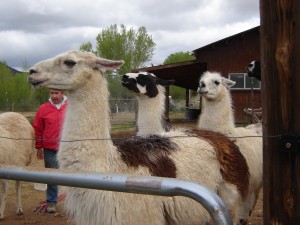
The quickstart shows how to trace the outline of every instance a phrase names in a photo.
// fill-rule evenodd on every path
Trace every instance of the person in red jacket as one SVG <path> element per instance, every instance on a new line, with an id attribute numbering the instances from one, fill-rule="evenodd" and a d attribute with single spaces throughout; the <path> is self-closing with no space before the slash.
<path id="1" fill-rule="evenodd" d="M 59 146 L 59 141 L 64 118 L 67 105 L 67 98 L 62 91 L 53 89 L 49 89 L 50 97 L 48 101 L 40 106 L 37 111 L 36 115 L 34 119 L 33 125 L 35 133 L 35 147 L 37 150 L 37 159 L 44 159 L 46 169 L 47 168 L 58 168 L 58 165 L 56 157 Z M 51 213 L 56 212 L 56 208 L 58 193 L 58 189 L 57 185 L 53 185 L 47 184 L 46 196 L 47 206 L 46 212 Z"/>

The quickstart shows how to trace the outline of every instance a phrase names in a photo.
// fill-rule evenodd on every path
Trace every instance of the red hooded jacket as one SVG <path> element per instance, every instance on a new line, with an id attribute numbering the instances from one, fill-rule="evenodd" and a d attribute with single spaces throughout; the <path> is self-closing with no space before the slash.
<path id="1" fill-rule="evenodd" d="M 64 119 L 66 109 L 67 105 L 66 103 L 62 105 L 58 110 L 55 105 L 54 105 L 48 101 L 40 106 L 37 112 L 34 120 L 33 125 L 35 132 L 35 139 L 36 137 L 35 146 L 36 149 L 44 148 L 53 150 L 57 151 L 59 147 L 59 140 L 61 136 L 61 131 Z"/>

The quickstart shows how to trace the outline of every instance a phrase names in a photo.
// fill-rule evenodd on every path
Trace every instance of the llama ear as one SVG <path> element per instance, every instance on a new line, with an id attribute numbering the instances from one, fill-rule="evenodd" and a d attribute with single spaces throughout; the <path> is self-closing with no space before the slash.
<path id="1" fill-rule="evenodd" d="M 124 61 L 122 60 L 117 61 L 115 60 L 110 60 L 102 58 L 98 58 L 93 62 L 94 66 L 93 68 L 97 69 L 101 69 L 105 71 L 108 70 L 114 70 L 118 68 L 124 64 Z"/>
<path id="2" fill-rule="evenodd" d="M 235 85 L 236 83 L 236 82 L 226 78 L 222 77 L 222 81 L 223 85 L 227 87 L 228 88 L 229 88 Z"/>

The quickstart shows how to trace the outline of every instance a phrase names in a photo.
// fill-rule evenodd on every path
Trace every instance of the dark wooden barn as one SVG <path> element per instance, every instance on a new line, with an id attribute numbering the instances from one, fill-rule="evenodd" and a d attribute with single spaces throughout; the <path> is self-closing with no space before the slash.
<path id="1" fill-rule="evenodd" d="M 163 79 L 176 79 L 175 85 L 186 89 L 186 104 L 187 112 L 189 109 L 189 90 L 197 90 L 198 81 L 200 76 L 204 71 L 208 70 L 221 72 L 224 77 L 231 79 L 237 82 L 236 84 L 231 90 L 233 101 L 233 105 L 235 112 L 235 118 L 237 123 L 249 123 L 251 116 L 247 115 L 244 110 L 248 108 L 259 109 L 261 106 L 261 98 L 260 81 L 247 77 L 245 68 L 252 60 L 260 59 L 260 26 L 253 28 L 202 47 L 192 51 L 196 58 L 196 61 L 191 61 L 179 63 L 164 65 L 143 68 L 139 68 L 138 70 L 151 72 Z M 168 114 L 166 116 L 168 119 Z"/>

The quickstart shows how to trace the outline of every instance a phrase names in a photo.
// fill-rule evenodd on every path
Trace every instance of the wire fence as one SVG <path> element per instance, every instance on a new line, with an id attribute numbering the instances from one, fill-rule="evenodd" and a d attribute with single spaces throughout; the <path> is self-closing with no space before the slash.
<path id="1" fill-rule="evenodd" d="M 109 101 L 111 114 L 111 122 L 112 132 L 117 131 L 136 131 L 137 110 L 138 104 L 136 99 L 128 99 L 120 98 L 118 99 L 110 99 Z M 171 104 L 175 105 L 174 106 L 174 110 L 169 112 L 169 122 L 172 127 L 178 128 L 178 127 L 187 129 L 192 128 L 196 128 L 197 119 L 190 120 L 188 115 L 188 111 L 183 112 L 176 109 L 175 104 L 171 98 Z M 102 140 L 115 139 L 127 139 L 126 134 L 121 137 L 114 136 L 113 138 L 95 137 L 97 138 L 84 137 L 79 139 L 73 140 L 55 140 L 61 142 L 84 141 Z M 247 136 L 243 137 L 239 136 L 233 136 L 227 137 L 236 139 L 239 138 L 251 138 L 255 137 L 270 138 L 277 138 L 282 135 L 276 135 L 267 137 L 265 136 L 257 135 L 255 136 Z M 20 112 L 31 122 L 33 122 L 36 112 Z M 5 137 L 0 134 L 0 139 L 27 140 L 26 138 L 22 137 Z M 169 138 L 190 138 L 191 136 L 186 135 L 173 136 Z M 210 137 L 210 135 L 206 135 L 205 137 Z M 220 138 L 224 138 L 224 136 L 220 136 Z M 213 136 L 217 138 L 219 136 Z"/>
<path id="2" fill-rule="evenodd" d="M 96 137 L 91 138 L 89 137 L 83 137 L 76 139 L 71 140 L 53 139 L 33 139 L 36 140 L 50 140 L 62 142 L 90 141 L 112 140 L 117 139 L 123 139 L 132 138 L 132 132 L 136 131 L 137 107 L 137 101 L 130 99 L 113 99 L 110 101 L 110 105 L 113 109 L 111 115 L 112 133 L 115 131 L 123 131 L 122 136 L 114 135 L 110 138 Z M 188 131 L 195 128 L 197 124 L 197 120 L 193 120 L 193 121 L 186 119 L 186 113 L 178 113 L 170 115 L 170 126 L 174 128 L 174 129 L 178 128 L 183 131 L 185 130 Z M 279 135 L 267 136 L 258 135 L 246 136 L 225 136 L 230 139 L 247 138 L 258 138 L 256 137 L 265 138 L 278 138 L 282 136 L 278 134 Z M 4 136 L 0 134 L 0 139 L 23 140 L 33 140 L 23 137 L 10 137 Z M 182 132 L 182 135 L 178 135 L 167 138 L 173 139 L 180 138 L 193 138 L 193 135 L 188 135 L 184 132 Z M 26 112 L 22 114 L 26 117 L 32 122 L 35 116 L 35 112 Z M 204 138 L 206 137 L 209 138 L 211 137 L 218 138 L 224 138 L 224 136 L 206 134 L 205 136 L 204 134 L 200 136 Z M 145 140 L 154 138 L 150 136 L 148 137 L 144 137 Z M 130 131 L 127 137 L 126 135 L 126 131 Z"/>
<path id="3" fill-rule="evenodd" d="M 0 136 L 0 139 L 5 139 L 16 140 L 20 141 L 21 140 L 27 140 L 25 141 L 31 140 L 35 140 L 39 141 L 44 140 L 50 141 L 48 140 L 63 142 L 70 142 L 89 141 L 99 141 L 116 140 L 116 139 L 120 140 L 124 139 L 133 138 L 131 135 L 128 137 L 124 136 L 120 137 L 114 136 L 116 137 L 108 138 L 100 138 L 102 137 L 96 138 L 88 138 L 90 137 L 67 140 L 50 138 L 38 139 L 33 139 L 21 137 L 14 137 Z M 206 138 L 204 137 L 211 138 L 209 137 L 224 139 L 224 138 L 235 139 L 254 138 L 280 138 L 285 134 L 277 134 L 279 135 L 262 136 L 262 135 L 234 136 L 213 135 L 197 135 L 197 137 L 201 137 Z M 169 136 L 165 137 L 170 139 L 183 138 L 193 138 L 196 136 L 192 135 L 185 135 L 184 131 L 182 131 L 183 135 Z M 155 135 L 154 137 L 150 135 L 150 136 L 146 137 L 148 136 L 143 137 L 144 140 L 151 139 L 156 139 Z M 187 134 L 189 134 L 189 133 L 185 133 Z"/>
<path id="4" fill-rule="evenodd" d="M 117 114 L 121 112 L 135 112 L 136 110 L 137 100 L 133 99 L 110 99 L 109 101 L 110 105 L 110 109 L 112 113 L 116 113 Z"/>

